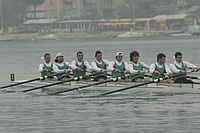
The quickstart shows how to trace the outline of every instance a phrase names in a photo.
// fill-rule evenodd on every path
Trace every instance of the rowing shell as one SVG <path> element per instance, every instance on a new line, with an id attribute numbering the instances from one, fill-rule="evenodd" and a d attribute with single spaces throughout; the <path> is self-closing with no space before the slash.
<path id="1" fill-rule="evenodd" d="M 133 93 L 140 92 L 159 93 L 173 93 L 196 94 L 200 94 L 200 84 L 188 84 L 174 83 L 170 84 L 166 83 L 154 83 L 144 86 L 137 87 L 130 90 L 123 92 L 119 92 L 122 93 Z M 98 93 L 97 94 L 103 93 L 107 91 L 111 91 L 115 90 L 129 86 L 132 86 L 141 83 L 129 82 L 108 82 L 110 83 L 106 83 L 99 85 L 97 85 L 81 89 L 79 90 L 78 88 L 78 91 L 66 92 L 66 94 L 73 94 L 81 92 L 83 94 L 90 93 L 94 94 Z M 65 90 L 81 86 L 92 84 L 98 82 L 88 81 L 74 81 L 62 84 L 61 84 L 47 88 L 40 89 L 33 92 L 37 92 L 42 93 L 40 92 L 47 93 L 47 94 L 63 90 Z M 25 89 L 30 88 L 46 85 L 54 83 L 59 81 L 36 81 L 34 82 L 33 82 L 16 87 L 10 88 L 14 91 L 21 91 Z M 23 81 L 16 81 L 12 83 L 21 82 Z"/>

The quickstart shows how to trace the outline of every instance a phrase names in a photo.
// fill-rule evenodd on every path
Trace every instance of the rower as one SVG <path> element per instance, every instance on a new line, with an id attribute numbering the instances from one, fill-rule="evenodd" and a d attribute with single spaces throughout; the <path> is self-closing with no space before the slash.
<path id="1" fill-rule="evenodd" d="M 71 69 L 72 68 L 70 64 L 68 62 L 64 62 L 64 55 L 62 53 L 58 53 L 56 56 L 55 63 L 53 67 L 53 70 L 57 73 L 62 73 L 64 74 L 57 75 L 57 79 L 60 80 L 66 80 L 70 78 L 69 73 L 73 71 L 69 69 Z"/>
<path id="2" fill-rule="evenodd" d="M 129 69 L 130 73 L 134 76 L 131 76 L 132 82 L 149 82 L 150 80 L 146 78 L 144 78 L 145 71 L 142 69 L 146 69 L 149 70 L 149 66 L 142 62 L 139 62 L 139 56 L 140 58 L 139 53 L 138 51 L 134 51 L 130 53 L 130 58 L 131 64 L 129 64 Z"/>
<path id="3" fill-rule="evenodd" d="M 93 71 L 91 66 L 89 65 L 88 61 L 84 61 L 83 59 L 83 55 L 84 56 L 82 51 L 78 51 L 80 52 L 77 52 L 77 59 L 72 61 L 71 65 L 73 70 L 73 76 L 76 77 L 81 77 L 86 76 L 86 71 L 88 68 L 89 72 L 92 72 Z"/>
<path id="4" fill-rule="evenodd" d="M 186 69 L 196 69 L 194 70 L 199 71 L 200 69 L 200 68 L 197 67 L 197 66 L 186 61 L 182 61 L 182 53 L 180 52 L 176 52 L 175 55 L 175 60 L 174 62 L 170 64 L 170 68 L 171 70 L 174 74 L 177 73 L 183 73 L 183 74 L 174 78 L 174 82 L 177 83 L 192 83 L 194 82 L 186 78 Z"/>
<path id="5" fill-rule="evenodd" d="M 103 81 L 107 79 L 107 77 L 106 73 L 108 72 L 107 67 L 108 67 L 110 62 L 105 59 L 102 59 L 102 53 L 101 51 L 97 51 L 96 50 L 95 55 L 96 60 L 91 63 L 91 65 L 94 71 L 94 73 L 101 72 L 103 72 L 99 74 L 94 76 L 94 81 Z"/>
<path id="6" fill-rule="evenodd" d="M 128 82 L 130 81 L 126 76 L 125 74 L 129 74 L 129 72 L 128 63 L 122 60 L 123 58 L 123 53 L 121 52 L 117 52 L 116 55 L 116 60 L 111 62 L 110 63 L 108 67 L 108 70 L 111 71 L 112 71 L 112 77 L 115 78 L 121 79 L 118 81 L 124 81 Z"/>
<path id="7" fill-rule="evenodd" d="M 50 76 L 50 75 L 54 74 L 53 67 L 53 63 L 51 63 L 51 55 L 49 53 L 45 53 L 43 57 L 41 58 L 44 59 L 44 63 L 40 64 L 39 67 L 39 72 L 40 72 L 42 77 L 46 76 Z"/>
<path id="8" fill-rule="evenodd" d="M 165 73 L 167 73 L 167 77 L 168 76 L 172 75 L 172 73 L 168 66 L 168 65 L 165 64 L 166 60 L 166 55 L 162 53 L 159 53 L 157 56 L 157 63 L 155 63 L 151 64 L 150 68 L 150 72 L 152 75 L 152 79 L 154 80 L 156 79 L 165 77 Z M 168 79 L 162 82 L 172 83 L 172 80 L 170 79 Z"/>

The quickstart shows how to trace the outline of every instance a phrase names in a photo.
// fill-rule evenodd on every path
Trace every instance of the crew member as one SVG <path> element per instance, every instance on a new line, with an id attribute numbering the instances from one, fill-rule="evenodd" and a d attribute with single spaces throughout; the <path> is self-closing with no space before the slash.
<path id="1" fill-rule="evenodd" d="M 152 73 L 152 79 L 154 80 L 156 79 L 165 77 L 165 74 L 168 76 L 172 75 L 172 73 L 168 66 L 168 65 L 165 64 L 166 60 L 166 55 L 162 53 L 159 53 L 157 56 L 157 62 L 152 64 L 151 63 L 150 69 L 150 73 Z M 170 79 L 166 79 L 168 80 L 164 80 L 163 82 L 172 83 L 172 80 Z"/>
<path id="2" fill-rule="evenodd" d="M 44 59 L 44 63 L 40 64 L 39 67 L 39 72 L 40 72 L 42 77 L 46 76 L 50 76 L 50 75 L 54 74 L 53 67 L 53 63 L 51 63 L 51 55 L 49 53 L 45 53 L 43 57 L 42 58 Z"/>
<path id="3" fill-rule="evenodd" d="M 110 71 L 112 71 L 112 76 L 113 78 L 117 78 L 121 80 L 119 81 L 126 81 L 126 82 L 130 81 L 126 76 L 125 74 L 129 74 L 129 70 L 128 63 L 124 61 L 123 60 L 123 53 L 121 52 L 117 52 L 116 54 L 116 58 L 115 56 L 116 60 L 111 62 L 110 63 L 108 69 Z"/>
<path id="4" fill-rule="evenodd" d="M 71 65 L 73 70 L 73 76 L 76 77 L 81 77 L 86 76 L 86 71 L 89 70 L 87 71 L 92 72 L 92 68 L 89 64 L 88 61 L 83 60 L 84 55 L 82 51 L 78 51 L 80 52 L 77 52 L 77 59 L 72 61 Z"/>
<path id="5" fill-rule="evenodd" d="M 145 72 L 144 69 L 149 70 L 149 66 L 142 62 L 139 62 L 139 56 L 140 58 L 139 53 L 138 51 L 134 51 L 130 53 L 130 58 L 131 64 L 129 64 L 129 70 L 132 76 L 131 77 L 132 81 L 135 82 L 146 82 L 150 81 L 149 79 L 145 78 L 144 77 Z"/>
<path id="6" fill-rule="evenodd" d="M 53 70 L 57 73 L 63 73 L 58 75 L 57 74 L 57 79 L 60 80 L 66 80 L 70 78 L 69 73 L 73 71 L 69 69 L 71 69 L 72 68 L 70 64 L 68 62 L 64 62 L 64 55 L 62 53 L 58 53 L 56 56 L 54 68 L 53 66 Z"/>
<path id="7" fill-rule="evenodd" d="M 182 61 L 182 53 L 180 52 L 176 52 L 175 55 L 175 60 L 174 62 L 170 64 L 170 68 L 171 70 L 174 74 L 177 73 L 183 73 L 182 75 L 175 77 L 174 78 L 174 82 L 177 83 L 192 83 L 194 82 L 186 78 L 186 73 L 187 75 L 186 69 L 196 69 L 194 70 L 199 71 L 200 69 L 200 68 L 197 67 L 197 66 L 186 61 Z"/>
<path id="8" fill-rule="evenodd" d="M 103 81 L 107 79 L 107 77 L 106 73 L 108 72 L 107 67 L 108 67 L 110 62 L 105 59 L 102 59 L 102 52 L 98 50 L 98 51 L 95 52 L 95 59 L 96 57 L 95 62 L 94 60 L 91 64 L 92 68 L 94 71 L 94 73 L 98 73 L 97 72 L 101 74 L 95 75 L 94 76 L 94 80 L 97 81 Z"/>

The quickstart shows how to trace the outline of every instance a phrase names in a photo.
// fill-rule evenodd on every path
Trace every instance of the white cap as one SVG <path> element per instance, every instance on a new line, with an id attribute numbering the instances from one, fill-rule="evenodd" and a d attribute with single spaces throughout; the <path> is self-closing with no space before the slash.
<path id="1" fill-rule="evenodd" d="M 116 56 L 123 56 L 123 53 L 122 52 L 118 52 L 117 51 Z"/>
<path id="2" fill-rule="evenodd" d="M 56 58 L 60 56 L 64 57 L 63 56 L 63 54 L 61 53 L 57 53 Z"/>

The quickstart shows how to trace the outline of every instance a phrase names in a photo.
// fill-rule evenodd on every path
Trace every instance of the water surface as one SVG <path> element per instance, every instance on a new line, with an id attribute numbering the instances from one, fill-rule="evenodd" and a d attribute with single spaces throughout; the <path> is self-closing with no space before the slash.
<path id="1" fill-rule="evenodd" d="M 112 133 L 132 132 L 151 133 L 161 133 L 165 132 L 174 133 L 199 133 L 200 115 L 200 99 L 199 94 L 180 94 L 162 95 L 154 93 L 134 93 L 124 92 L 123 95 L 116 94 L 112 96 L 99 98 L 80 98 L 60 96 L 40 96 L 23 93 L 0 93 L 0 132 L 9 133 L 25 133 L 29 132 L 36 133 L 59 133 L 68 132 L 77 133 L 81 132 L 90 133 L 103 133 L 107 132 Z M 114 60 L 116 52 L 121 51 L 124 53 L 124 60 L 129 61 L 129 53 L 133 50 L 139 50 L 141 61 L 142 61 L 149 65 L 156 61 L 156 55 L 161 52 L 164 52 L 167 56 L 167 64 L 171 63 L 174 59 L 172 57 L 176 51 L 182 51 L 184 59 L 200 66 L 199 56 L 200 58 L 200 39 L 191 40 L 181 39 L 171 40 L 168 39 L 164 40 L 149 40 L 115 41 L 87 42 L 48 41 L 43 41 L 33 42 L 29 41 L 23 42 L 0 42 L 0 80 L 0 85 L 4 85 L 9 84 L 9 75 L 14 72 L 16 80 L 25 79 L 31 79 L 39 76 L 38 69 L 38 65 L 42 63 L 41 56 L 47 52 L 51 53 L 54 60 L 56 53 L 61 52 L 65 55 L 65 61 L 71 62 L 76 56 L 76 51 L 83 51 L 85 54 L 85 59 L 90 62 L 94 60 L 94 54 L 96 50 L 101 50 L 105 59 L 110 60 Z M 199 75 L 199 73 L 195 73 L 194 75 Z"/>

